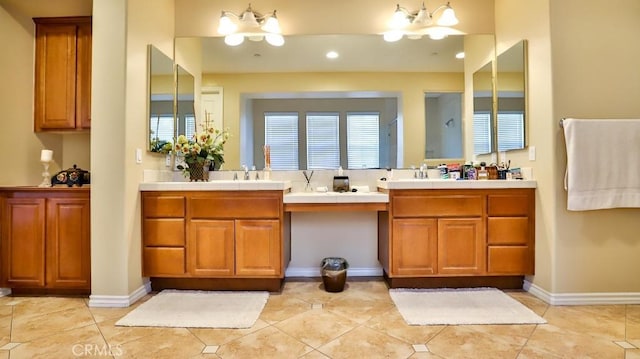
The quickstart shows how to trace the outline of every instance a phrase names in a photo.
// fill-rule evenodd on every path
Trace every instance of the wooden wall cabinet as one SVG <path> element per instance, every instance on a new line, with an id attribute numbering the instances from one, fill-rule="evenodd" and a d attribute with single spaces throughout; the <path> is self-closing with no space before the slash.
<path id="1" fill-rule="evenodd" d="M 533 274 L 535 249 L 534 244 L 535 235 L 534 228 L 535 202 L 533 189 L 490 189 L 436 190 L 391 190 L 389 215 L 379 216 L 379 259 L 388 278 L 450 277 L 463 276 L 516 276 Z"/>
<path id="2" fill-rule="evenodd" d="M 1 240 L 2 274 L 2 285 L 12 288 L 47 289 L 68 289 L 77 290 L 81 293 L 88 293 L 90 289 L 90 206 L 89 191 L 83 190 L 74 193 L 69 190 L 56 191 L 48 190 L 2 190 L 0 193 L 2 197 Z"/>
<path id="3" fill-rule="evenodd" d="M 257 191 L 163 192 L 143 192 L 143 275 L 151 277 L 228 278 L 283 278 L 283 215 L 282 192 L 274 191 Z"/>
<path id="4" fill-rule="evenodd" d="M 91 72 L 92 32 L 91 17 L 64 17 L 60 18 L 33 18 L 36 27 L 35 64 L 35 99 L 34 128 L 35 132 L 52 131 L 65 131 L 88 130 L 91 125 Z"/>

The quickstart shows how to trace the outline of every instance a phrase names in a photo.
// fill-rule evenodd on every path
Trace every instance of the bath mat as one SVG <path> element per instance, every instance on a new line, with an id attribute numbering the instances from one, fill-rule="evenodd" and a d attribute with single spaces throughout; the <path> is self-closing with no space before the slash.
<path id="1" fill-rule="evenodd" d="M 268 299 L 269 293 L 265 291 L 196 291 L 174 290 L 163 290 L 116 322 L 116 326 L 182 327 L 203 328 L 250 328 L 256 322 Z"/>
<path id="2" fill-rule="evenodd" d="M 498 289 L 489 288 L 453 289 L 390 289 L 389 294 L 407 324 L 412 325 L 458 325 L 481 324 L 537 324 L 546 323 L 546 320 L 542 318 L 525 306 Z"/>

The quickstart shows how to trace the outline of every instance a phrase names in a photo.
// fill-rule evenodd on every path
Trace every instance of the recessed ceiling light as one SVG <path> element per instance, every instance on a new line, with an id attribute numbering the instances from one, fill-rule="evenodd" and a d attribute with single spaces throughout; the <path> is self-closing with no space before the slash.
<path id="1" fill-rule="evenodd" d="M 463 59 L 465 57 L 465 53 L 463 52 L 459 52 L 454 56 L 458 59 Z"/>
<path id="2" fill-rule="evenodd" d="M 339 57 L 339 54 L 337 52 L 333 51 L 330 51 L 326 53 L 326 57 L 330 59 L 334 59 Z"/>

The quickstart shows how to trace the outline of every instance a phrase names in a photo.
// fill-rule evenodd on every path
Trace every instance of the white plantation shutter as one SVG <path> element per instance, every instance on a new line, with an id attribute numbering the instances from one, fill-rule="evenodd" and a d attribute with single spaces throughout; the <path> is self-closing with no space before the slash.
<path id="1" fill-rule="evenodd" d="M 347 161 L 349 169 L 375 168 L 379 168 L 379 113 L 347 113 Z"/>
<path id="2" fill-rule="evenodd" d="M 185 134 L 188 139 L 193 138 L 196 132 L 196 124 L 195 117 L 193 116 L 186 116 L 185 119 Z"/>
<path id="3" fill-rule="evenodd" d="M 524 112 L 499 112 L 497 116 L 498 126 L 498 151 L 505 151 L 507 150 L 524 148 Z"/>
<path id="4" fill-rule="evenodd" d="M 339 125 L 339 115 L 336 113 L 308 113 L 306 117 L 307 129 L 307 169 L 317 169 L 338 168 L 340 165 Z"/>
<path id="5" fill-rule="evenodd" d="M 265 144 L 270 146 L 270 150 L 271 168 L 277 170 L 295 170 L 299 169 L 298 152 L 298 113 L 265 113 Z"/>
<path id="6" fill-rule="evenodd" d="M 474 154 L 486 154 L 491 152 L 491 119 L 490 112 L 475 112 L 473 116 L 473 130 L 474 150 Z"/>

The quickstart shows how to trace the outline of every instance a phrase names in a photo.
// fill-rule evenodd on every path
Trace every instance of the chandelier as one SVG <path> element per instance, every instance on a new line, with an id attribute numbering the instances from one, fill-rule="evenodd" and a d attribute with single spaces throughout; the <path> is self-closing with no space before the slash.
<path id="1" fill-rule="evenodd" d="M 242 44 L 246 38 L 252 41 L 259 41 L 266 40 L 270 45 L 277 46 L 281 46 L 285 43 L 282 35 L 275 9 L 272 13 L 264 15 L 254 11 L 249 3 L 248 8 L 242 13 L 238 15 L 232 12 L 223 10 L 220 19 L 219 25 L 217 29 L 218 33 L 225 36 L 224 42 L 230 46 L 236 46 Z"/>
<path id="2" fill-rule="evenodd" d="M 458 24 L 458 20 L 453 9 L 448 1 L 447 4 L 437 7 L 433 12 L 429 12 L 423 3 L 421 8 L 416 11 L 410 11 L 398 4 L 389 24 L 390 29 L 383 34 L 385 41 L 392 42 L 400 40 L 405 35 L 411 39 L 416 39 L 420 38 L 424 35 L 428 35 L 432 40 L 439 40 L 449 35 L 460 34 L 461 32 L 450 27 Z"/>

